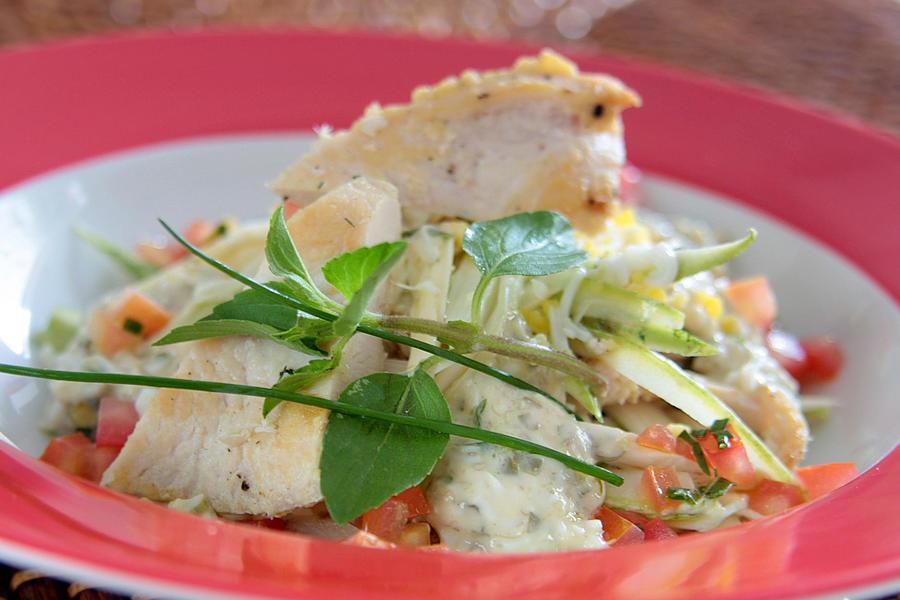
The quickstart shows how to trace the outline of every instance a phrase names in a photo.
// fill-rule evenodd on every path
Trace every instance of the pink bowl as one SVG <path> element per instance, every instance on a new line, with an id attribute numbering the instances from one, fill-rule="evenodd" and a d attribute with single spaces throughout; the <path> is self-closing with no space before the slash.
<path id="1" fill-rule="evenodd" d="M 896 509 L 900 488 L 900 453 L 897 449 L 851 484 L 822 499 L 774 518 L 707 534 L 604 552 L 487 556 L 428 551 L 365 549 L 187 516 L 69 478 L 4 444 L 0 446 L 0 557 L 115 586 L 175 594 L 292 597 L 453 598 L 457 597 L 578 598 L 776 598 L 891 585 L 900 577 L 900 521 Z M 162 140 L 225 132 L 304 130 L 323 122 L 347 126 L 370 100 L 403 101 L 414 86 L 468 68 L 500 67 L 534 48 L 460 41 L 437 41 L 372 35 L 287 32 L 156 33 L 58 44 L 0 53 L 0 157 L 0 188 L 81 159 Z M 900 187 L 900 143 L 884 134 L 753 92 L 658 68 L 603 56 L 575 56 L 583 69 L 612 72 L 640 91 L 646 105 L 626 115 L 630 159 L 650 170 L 736 197 L 801 229 L 841 252 L 874 278 L 896 300 L 900 295 L 896 194 Z"/>

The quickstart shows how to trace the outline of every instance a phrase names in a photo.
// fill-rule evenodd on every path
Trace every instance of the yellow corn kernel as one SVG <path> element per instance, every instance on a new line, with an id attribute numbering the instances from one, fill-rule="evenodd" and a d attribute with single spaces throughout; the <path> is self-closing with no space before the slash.
<path id="1" fill-rule="evenodd" d="M 623 228 L 637 224 L 637 220 L 633 209 L 629 207 L 621 210 L 610 218 L 613 224 L 618 227 Z"/>
<path id="2" fill-rule="evenodd" d="M 714 319 L 718 319 L 722 316 L 723 310 L 723 305 L 721 299 L 715 296 L 701 292 L 695 292 L 695 298 L 704 308 L 710 317 Z"/>
<path id="3" fill-rule="evenodd" d="M 736 335 L 740 334 L 740 324 L 738 320 L 734 317 L 730 315 L 726 315 L 720 319 L 720 326 L 722 331 L 727 334 L 732 335 Z"/>
<path id="4" fill-rule="evenodd" d="M 549 333 L 549 322 L 545 313 L 540 307 L 521 311 L 526 322 L 534 333 Z"/>

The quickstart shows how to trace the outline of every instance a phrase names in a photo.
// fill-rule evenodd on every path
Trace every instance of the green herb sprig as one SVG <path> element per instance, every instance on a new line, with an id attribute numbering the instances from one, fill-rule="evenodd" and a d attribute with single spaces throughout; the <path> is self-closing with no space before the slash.
<path id="1" fill-rule="evenodd" d="M 472 223 L 465 232 L 463 239 L 463 249 L 472 258 L 482 275 L 474 291 L 471 312 L 471 321 L 476 324 L 480 323 L 483 298 L 488 285 L 493 278 L 506 275 L 543 276 L 567 270 L 580 264 L 586 260 L 587 254 L 578 247 L 570 222 L 557 211 L 538 211 L 529 213 L 520 213 L 494 220 Z"/>
<path id="2" fill-rule="evenodd" d="M 506 434 L 454 423 L 449 418 L 445 401 L 430 376 L 421 369 L 408 376 L 396 374 L 379 373 L 364 377 L 348 386 L 337 401 L 289 391 L 246 385 L 153 376 L 52 370 L 0 363 L 0 373 L 50 380 L 188 390 L 275 399 L 332 411 L 319 464 L 323 471 L 322 483 L 327 505 L 336 521 L 346 522 L 379 505 L 393 495 L 422 480 L 432 468 L 434 455 L 444 448 L 431 437 L 391 429 L 402 427 L 471 439 L 556 460 L 568 468 L 614 485 L 621 485 L 624 481 L 619 475 L 602 467 L 584 462 L 557 450 Z M 337 482 L 346 482 L 346 474 L 365 472 L 371 474 L 351 488 L 340 487 Z M 377 473 L 368 469 L 379 439 L 385 444 L 373 464 L 379 465 Z M 426 452 L 421 458 L 406 457 L 412 448 Z M 359 451 L 350 451 L 350 445 L 360 444 Z M 343 417 L 358 419 L 353 423 L 347 422 Z M 412 446 L 404 445 L 412 439 Z M 385 476 L 384 484 L 378 483 Z"/>

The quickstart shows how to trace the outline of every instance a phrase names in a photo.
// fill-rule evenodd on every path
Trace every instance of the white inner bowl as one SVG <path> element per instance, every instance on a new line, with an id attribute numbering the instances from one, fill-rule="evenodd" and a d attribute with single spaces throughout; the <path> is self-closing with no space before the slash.
<path id="1" fill-rule="evenodd" d="M 73 226 L 84 226 L 127 248 L 146 237 L 163 236 L 157 217 L 180 226 L 199 216 L 216 220 L 227 214 L 242 218 L 265 218 L 277 200 L 262 185 L 309 147 L 310 135 L 288 134 L 217 137 L 152 146 L 93 160 L 35 179 L 0 194 L 0 362 L 30 364 L 29 334 L 42 329 L 53 307 L 62 305 L 85 308 L 106 291 L 127 283 L 114 266 L 74 235 Z M 839 379 L 818 391 L 840 402 L 826 423 L 815 425 L 808 463 L 855 461 L 861 469 L 870 467 L 897 444 L 896 424 L 900 422 L 900 403 L 895 401 L 900 382 L 900 312 L 892 300 L 864 274 L 835 253 L 791 227 L 720 196 L 649 174 L 642 187 L 648 208 L 702 220 L 730 236 L 739 236 L 752 226 L 761 233 L 758 242 L 734 264 L 734 274 L 766 274 L 779 300 L 779 321 L 787 330 L 802 336 L 826 333 L 838 338 L 848 360 Z M 40 430 L 40 420 L 49 397 L 44 383 L 0 375 L 0 431 L 26 452 L 38 456 L 48 440 Z"/>

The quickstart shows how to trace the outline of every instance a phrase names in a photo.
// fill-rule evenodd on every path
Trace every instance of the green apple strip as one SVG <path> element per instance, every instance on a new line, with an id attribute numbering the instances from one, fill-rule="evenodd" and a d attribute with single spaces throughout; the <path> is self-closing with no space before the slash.
<path id="1" fill-rule="evenodd" d="M 771 451 L 763 442 L 735 413 L 713 394 L 686 374 L 673 362 L 658 354 L 618 336 L 596 332 L 599 337 L 613 341 L 613 347 L 600 357 L 605 363 L 630 380 L 653 393 L 705 426 L 709 426 L 717 419 L 727 419 L 743 442 L 751 463 L 765 478 L 786 483 L 797 485 L 796 477 Z"/>

